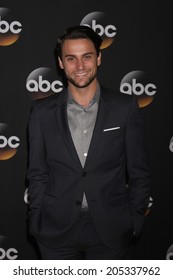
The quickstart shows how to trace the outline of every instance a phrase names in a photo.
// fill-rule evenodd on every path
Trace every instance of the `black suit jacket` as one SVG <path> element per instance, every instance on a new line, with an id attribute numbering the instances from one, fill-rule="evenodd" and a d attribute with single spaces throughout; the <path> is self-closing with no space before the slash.
<path id="1" fill-rule="evenodd" d="M 150 176 L 148 165 L 145 136 L 143 119 L 135 98 L 131 96 L 123 94 L 101 87 L 101 93 L 98 114 L 88 154 L 84 168 L 82 167 L 73 143 L 70 133 L 67 120 L 67 100 L 66 91 L 35 102 L 31 117 L 29 124 L 29 140 L 30 144 L 28 178 L 29 182 L 30 212 L 29 211 L 30 230 L 37 240 L 50 247 L 55 247 L 66 243 L 69 234 L 74 228 L 80 212 L 83 193 L 85 192 L 93 222 L 97 231 L 104 243 L 111 247 L 121 248 L 127 246 L 132 238 L 134 229 L 137 236 L 140 234 L 143 224 L 145 211 L 148 205 Z"/>

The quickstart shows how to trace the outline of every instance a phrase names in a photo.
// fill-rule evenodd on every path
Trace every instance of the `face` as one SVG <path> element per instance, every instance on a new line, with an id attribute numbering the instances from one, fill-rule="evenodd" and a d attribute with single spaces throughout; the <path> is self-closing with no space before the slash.
<path id="1" fill-rule="evenodd" d="M 62 56 L 61 60 L 59 57 L 59 64 L 62 70 L 63 68 L 69 84 L 70 86 L 70 84 L 78 88 L 84 88 L 91 84 L 92 82 L 96 81 L 97 72 L 97 68 L 101 63 L 101 54 L 99 54 L 98 58 L 97 55 L 96 50 L 91 40 L 87 39 L 68 39 L 64 41 L 62 48 Z"/>

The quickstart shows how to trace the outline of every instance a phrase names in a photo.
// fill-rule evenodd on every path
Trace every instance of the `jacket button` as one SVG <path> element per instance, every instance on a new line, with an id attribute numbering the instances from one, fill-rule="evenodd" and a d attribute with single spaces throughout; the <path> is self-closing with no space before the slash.
<path id="1" fill-rule="evenodd" d="M 81 201 L 79 201 L 77 200 L 75 204 L 77 205 L 75 206 L 81 206 Z"/>
<path id="2" fill-rule="evenodd" d="M 86 177 L 87 176 L 87 172 L 85 171 L 83 171 L 82 174 L 83 177 Z"/>

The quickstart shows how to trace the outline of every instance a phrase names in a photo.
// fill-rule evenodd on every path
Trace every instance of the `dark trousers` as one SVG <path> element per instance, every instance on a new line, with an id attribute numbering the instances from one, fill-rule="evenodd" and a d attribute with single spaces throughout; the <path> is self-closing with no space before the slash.
<path id="1" fill-rule="evenodd" d="M 89 212 L 81 212 L 78 223 L 76 227 L 75 231 L 72 236 L 69 237 L 69 241 L 65 247 L 53 248 L 49 248 L 42 244 L 38 243 L 42 259 L 47 260 L 79 260 L 83 259 L 94 260 L 106 260 L 111 259 L 109 260 L 128 259 L 128 250 L 126 249 L 119 251 L 113 249 L 106 246 L 99 237 L 92 222 Z"/>

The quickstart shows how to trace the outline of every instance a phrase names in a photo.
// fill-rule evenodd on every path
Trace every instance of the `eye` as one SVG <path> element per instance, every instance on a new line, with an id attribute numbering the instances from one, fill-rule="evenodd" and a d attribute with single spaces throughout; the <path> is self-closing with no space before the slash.
<path id="1" fill-rule="evenodd" d="M 67 57 L 67 61 L 70 62 L 76 61 L 75 60 L 75 58 L 73 57 L 69 57 L 71 56 Z"/>
<path id="2" fill-rule="evenodd" d="M 88 54 L 84 56 L 84 60 L 90 60 L 92 57 L 92 55 L 90 54 Z"/>

